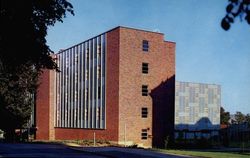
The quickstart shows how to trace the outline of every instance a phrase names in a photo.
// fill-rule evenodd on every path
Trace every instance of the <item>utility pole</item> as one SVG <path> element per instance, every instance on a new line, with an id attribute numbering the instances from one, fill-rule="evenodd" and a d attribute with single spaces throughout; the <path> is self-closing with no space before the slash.
<path id="1" fill-rule="evenodd" d="M 94 138 L 93 143 L 94 141 L 94 148 L 96 146 L 96 142 L 95 135 L 95 131 L 94 134 Z"/>
<path id="2" fill-rule="evenodd" d="M 124 147 L 126 147 L 126 122 L 124 125 Z"/>

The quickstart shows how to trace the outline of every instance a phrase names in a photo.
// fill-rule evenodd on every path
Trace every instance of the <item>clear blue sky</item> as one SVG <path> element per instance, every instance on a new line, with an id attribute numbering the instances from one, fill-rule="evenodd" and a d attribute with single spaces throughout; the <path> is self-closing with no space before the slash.
<path id="1" fill-rule="evenodd" d="M 165 34 L 165 40 L 176 41 L 176 80 L 183 81 L 220 84 L 222 88 L 222 106 L 228 111 L 232 113 L 239 111 L 245 113 L 250 113 L 250 27 L 245 21 L 241 22 L 238 18 L 229 31 L 224 31 L 220 26 L 221 19 L 225 16 L 225 8 L 227 4 L 227 0 L 136 0 L 73 0 L 70 2 L 74 5 L 75 16 L 68 15 L 66 19 L 64 19 L 64 23 L 58 23 L 53 27 L 49 28 L 47 42 L 51 49 L 56 52 L 60 49 L 68 48 L 69 47 L 117 26 L 125 26 L 149 30 L 158 30 Z"/>

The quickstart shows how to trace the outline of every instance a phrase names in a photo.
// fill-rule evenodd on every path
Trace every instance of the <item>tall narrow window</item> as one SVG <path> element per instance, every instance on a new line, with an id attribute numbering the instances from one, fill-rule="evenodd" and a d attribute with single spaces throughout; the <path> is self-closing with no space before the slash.
<path id="1" fill-rule="evenodd" d="M 86 52 L 86 60 L 88 63 L 89 57 L 89 49 L 87 49 Z"/>
<path id="2" fill-rule="evenodd" d="M 144 51 L 148 51 L 149 49 L 149 42 L 147 40 L 143 40 L 142 43 L 142 50 Z"/>
<path id="3" fill-rule="evenodd" d="M 84 70 L 86 71 L 85 74 L 85 80 L 88 80 L 89 75 L 88 70 Z"/>
<path id="4" fill-rule="evenodd" d="M 147 139 L 148 136 L 147 129 L 142 129 L 141 135 L 141 139 Z"/>
<path id="5" fill-rule="evenodd" d="M 98 86 L 98 99 L 102 98 L 101 97 L 101 88 L 102 87 Z"/>
<path id="6" fill-rule="evenodd" d="M 96 112 L 96 119 L 99 120 L 100 120 L 100 107 L 97 107 Z"/>
<path id="7" fill-rule="evenodd" d="M 88 88 L 86 88 L 85 91 L 85 99 L 88 100 Z"/>
<path id="8" fill-rule="evenodd" d="M 97 76 L 99 80 L 101 77 L 101 69 L 99 64 L 97 67 Z"/>
<path id="9" fill-rule="evenodd" d="M 145 107 L 141 109 L 141 117 L 143 118 L 147 118 L 148 116 L 148 108 L 145 108 Z"/>
<path id="10" fill-rule="evenodd" d="M 142 96 L 148 96 L 148 86 L 146 85 L 142 85 Z"/>
<path id="11" fill-rule="evenodd" d="M 99 45 L 101 44 L 97 45 L 98 54 L 102 53 L 101 52 L 101 45 Z"/>
<path id="12" fill-rule="evenodd" d="M 142 63 L 142 73 L 143 73 L 147 74 L 148 72 L 148 63 Z"/>

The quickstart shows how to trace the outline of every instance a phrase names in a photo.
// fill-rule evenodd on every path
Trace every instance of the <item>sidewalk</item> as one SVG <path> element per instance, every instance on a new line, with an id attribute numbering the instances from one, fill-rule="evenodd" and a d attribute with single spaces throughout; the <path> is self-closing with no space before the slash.
<path id="1" fill-rule="evenodd" d="M 234 148 L 220 147 L 222 148 L 208 149 L 203 149 L 201 150 L 197 149 L 197 151 L 204 151 L 219 152 L 242 152 L 242 151 L 246 152 L 250 152 L 250 148 L 244 148 L 244 151 L 243 148 Z"/>

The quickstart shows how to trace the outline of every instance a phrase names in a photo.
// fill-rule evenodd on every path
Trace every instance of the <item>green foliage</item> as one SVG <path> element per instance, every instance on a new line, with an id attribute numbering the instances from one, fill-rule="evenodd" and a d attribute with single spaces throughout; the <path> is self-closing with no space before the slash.
<path id="1" fill-rule="evenodd" d="M 240 20 L 244 19 L 250 26 L 250 1 L 248 0 L 228 0 L 229 2 L 229 3 L 226 8 L 226 16 L 222 19 L 221 23 L 221 27 L 225 30 L 229 30 L 232 23 L 234 23 L 234 19 L 238 17 L 240 17 Z"/>
<path id="2" fill-rule="evenodd" d="M 26 124 L 30 117 L 31 111 L 31 106 L 33 103 L 33 94 L 35 94 L 37 87 L 38 76 L 43 68 L 54 69 L 58 68 L 51 55 L 52 51 L 46 43 L 46 38 L 48 26 L 53 26 L 58 21 L 62 22 L 62 19 L 66 16 L 66 12 L 73 14 L 73 6 L 66 0 L 26 0 L 22 1 L 16 0 L 17 1 L 9 0 L 1 0 L 1 6 L 0 10 L 1 20 L 0 47 L 0 124 L 0 128 L 6 131 L 7 136 L 13 137 L 14 129 L 23 127 Z"/>
<path id="3" fill-rule="evenodd" d="M 22 128 L 27 122 L 29 120 L 31 112 L 31 106 L 33 103 L 33 99 L 34 99 L 32 94 L 34 94 L 37 86 L 37 82 L 38 74 L 36 69 L 35 69 L 31 66 L 27 64 L 26 65 L 22 65 L 15 69 L 15 71 L 11 71 L 5 70 L 1 71 L 0 76 L 0 128 L 5 130 L 8 129 Z"/>
<path id="4" fill-rule="evenodd" d="M 230 117 L 230 113 L 225 111 L 223 107 L 221 107 L 220 112 L 220 124 L 228 125 L 229 123 Z"/>
<path id="5" fill-rule="evenodd" d="M 46 43 L 46 38 L 48 26 L 53 26 L 57 20 L 58 21 L 62 22 L 62 18 L 66 16 L 67 11 L 73 14 L 72 5 L 65 0 L 24 0 L 26 1 L 1 0 L 1 23 L 0 46 L 0 62 L 5 69 L 14 68 L 18 67 L 20 65 L 28 63 L 26 62 L 33 64 L 37 70 L 44 68 L 54 69 L 58 67 L 50 55 L 51 52 L 53 52 Z"/>
<path id="6" fill-rule="evenodd" d="M 248 124 L 250 127 L 250 114 L 249 113 L 245 116 L 245 120 Z"/>
<path id="7" fill-rule="evenodd" d="M 220 152 L 212 151 L 205 151 L 199 150 L 201 151 L 185 150 L 169 150 L 157 149 L 153 149 L 156 151 L 162 152 L 168 154 L 169 154 L 186 155 L 194 157 L 215 158 L 248 158 L 250 154 L 250 153 L 244 153 L 232 152 L 218 151 Z"/>
<path id="8" fill-rule="evenodd" d="M 237 111 L 235 115 L 235 120 L 237 124 L 241 124 L 241 123 L 245 122 L 245 115 L 242 113 Z"/>

